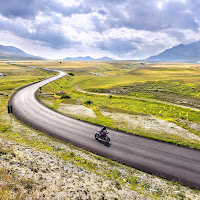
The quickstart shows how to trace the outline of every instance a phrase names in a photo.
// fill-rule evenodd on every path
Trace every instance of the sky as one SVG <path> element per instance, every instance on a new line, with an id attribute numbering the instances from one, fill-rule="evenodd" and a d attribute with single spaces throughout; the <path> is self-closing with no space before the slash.
<path id="1" fill-rule="evenodd" d="M 106 56 L 121 60 L 128 60 L 143 59 L 161 52 L 178 44 L 187 44 L 200 40 L 200 0 L 0 0 L 0 44 L 7 46 L 14 46 L 21 49 L 27 53 L 49 59 L 63 59 L 67 57 L 88 56 L 95 58 Z"/>

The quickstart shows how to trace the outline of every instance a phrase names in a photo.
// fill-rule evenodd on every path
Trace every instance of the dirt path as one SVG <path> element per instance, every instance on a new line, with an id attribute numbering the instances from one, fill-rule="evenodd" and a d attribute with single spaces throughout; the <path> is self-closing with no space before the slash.
<path id="1" fill-rule="evenodd" d="M 126 96 L 126 98 L 130 99 L 141 100 L 149 101 L 150 102 L 161 103 L 169 105 L 176 106 L 184 108 L 186 108 L 197 111 L 200 111 L 200 109 L 196 108 L 194 108 L 186 106 L 176 104 L 167 102 L 165 101 L 155 100 L 143 98 L 131 97 Z M 77 85 L 79 84 L 76 84 L 74 85 L 76 90 L 83 93 L 88 94 L 98 95 L 103 96 L 107 96 L 111 95 L 117 97 L 125 97 L 121 95 L 115 95 L 107 93 L 94 93 L 83 90 Z"/>

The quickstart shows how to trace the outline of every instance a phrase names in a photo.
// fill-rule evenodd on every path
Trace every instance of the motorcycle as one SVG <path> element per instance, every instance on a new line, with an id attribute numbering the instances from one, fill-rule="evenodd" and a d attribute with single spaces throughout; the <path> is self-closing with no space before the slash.
<path id="1" fill-rule="evenodd" d="M 98 131 L 95 135 L 95 139 L 97 140 L 102 139 L 103 140 L 107 143 L 111 142 L 110 141 L 110 138 L 108 136 L 108 132 L 105 132 L 104 130 L 103 135 L 101 135 L 101 131 Z"/>

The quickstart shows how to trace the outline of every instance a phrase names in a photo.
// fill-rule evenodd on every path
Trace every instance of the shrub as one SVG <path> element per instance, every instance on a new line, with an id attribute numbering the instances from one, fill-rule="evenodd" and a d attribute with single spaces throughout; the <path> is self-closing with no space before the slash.
<path id="1" fill-rule="evenodd" d="M 3 133 L 7 131 L 9 128 L 8 126 L 4 125 L 0 127 L 0 132 L 4 132 Z"/>
<path id="2" fill-rule="evenodd" d="M 116 180 L 115 185 L 118 190 L 121 190 L 122 188 L 119 182 L 117 181 Z"/>
<path id="3" fill-rule="evenodd" d="M 67 74 L 73 76 L 75 75 L 71 72 L 70 72 Z"/>
<path id="4" fill-rule="evenodd" d="M 85 100 L 85 104 L 89 105 L 93 103 L 91 100 L 87 100 L 86 102 Z"/>
<path id="5" fill-rule="evenodd" d="M 61 99 L 70 99 L 72 97 L 68 94 L 61 94 L 60 97 L 61 95 Z"/>

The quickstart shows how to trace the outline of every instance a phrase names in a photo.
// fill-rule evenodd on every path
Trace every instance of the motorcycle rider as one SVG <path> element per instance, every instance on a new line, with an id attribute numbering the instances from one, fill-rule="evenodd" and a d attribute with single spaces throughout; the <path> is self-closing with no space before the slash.
<path id="1" fill-rule="evenodd" d="M 107 129 L 106 125 L 104 125 L 100 132 L 102 138 L 103 136 L 104 138 L 103 132 L 107 133 L 106 127 Z"/>

